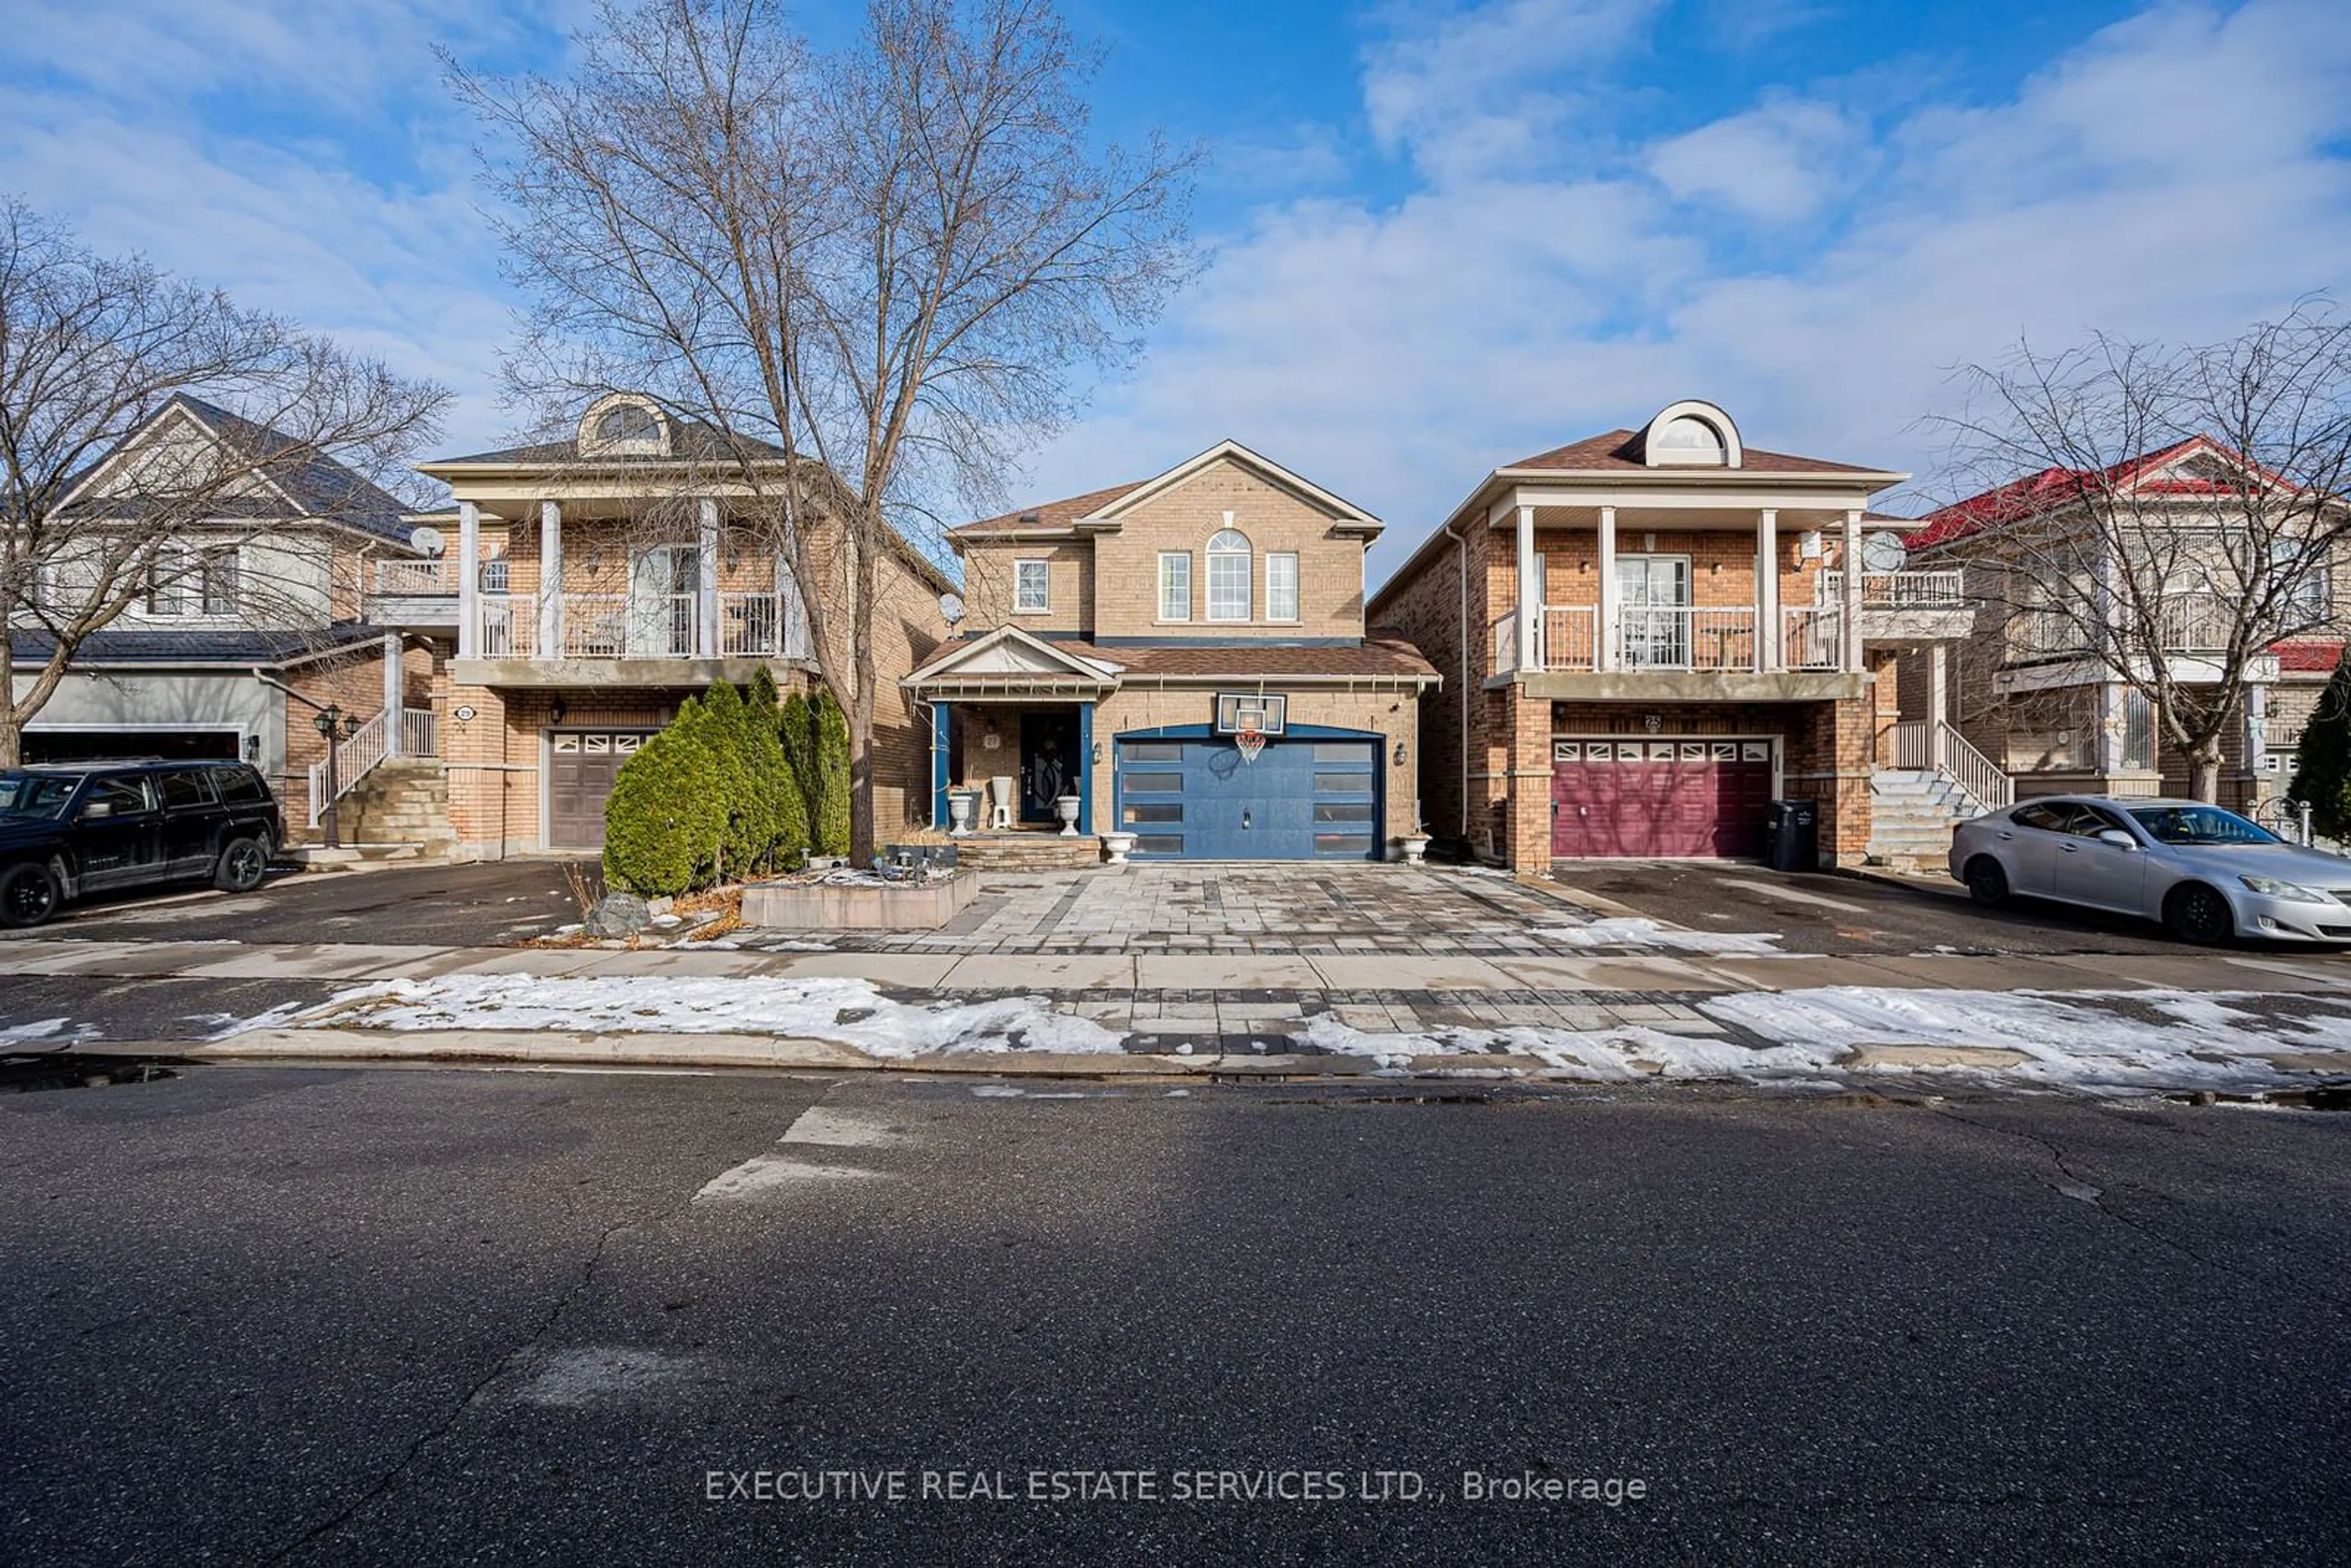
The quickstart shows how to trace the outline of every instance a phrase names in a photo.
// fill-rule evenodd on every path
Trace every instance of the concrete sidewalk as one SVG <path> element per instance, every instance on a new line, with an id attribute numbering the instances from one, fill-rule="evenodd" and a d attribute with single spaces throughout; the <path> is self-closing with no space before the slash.
<path id="1" fill-rule="evenodd" d="M 1923 989 L 2072 991 L 2150 989 L 2216 992 L 2322 993 L 2351 990 L 2351 966 L 2324 956 L 2263 953 L 2092 954 L 2021 957 L 1928 954 L 1904 956 L 1797 955 L 1722 957 L 1628 953 L 1585 956 L 1424 956 L 1356 954 L 997 954 L 967 956 L 820 951 L 772 953 L 716 949 L 479 948 L 351 944 L 133 943 L 28 938 L 0 946 L 5 973 L 115 978 L 301 979 L 358 983 L 465 975 L 572 977 L 847 977 L 897 990 L 1120 994 L 1137 992 L 1430 993 L 1497 997 L 1530 992 L 1685 996 L 1832 987 Z"/>

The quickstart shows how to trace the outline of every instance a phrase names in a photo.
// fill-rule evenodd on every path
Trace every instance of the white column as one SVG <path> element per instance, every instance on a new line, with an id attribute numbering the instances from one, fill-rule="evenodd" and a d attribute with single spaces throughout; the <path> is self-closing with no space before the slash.
<path id="1" fill-rule="evenodd" d="M 2121 771 L 2124 764 L 2124 685 L 2109 680 L 2099 686 L 2099 736 L 2098 766 L 2101 772 L 2110 777 Z"/>
<path id="2" fill-rule="evenodd" d="M 540 575 L 538 622 L 538 653 L 541 658 L 560 658 L 563 654 L 563 562 L 560 508 L 557 501 L 542 501 L 539 522 Z"/>
<path id="3" fill-rule="evenodd" d="M 1858 673 L 1863 667 L 1863 642 L 1861 622 L 1864 584 L 1861 540 L 1863 512 L 1855 508 L 1844 514 L 1842 557 L 1844 612 L 1844 668 L 1847 673 Z"/>
<path id="4" fill-rule="evenodd" d="M 2267 684 L 2252 683 L 2246 686 L 2245 733 L 2244 748 L 2247 770 L 2253 776 L 2252 786 L 2253 797 L 2259 799 L 2266 751 L 2268 689 Z"/>
<path id="5" fill-rule="evenodd" d="M 402 638 L 398 632 L 386 632 L 381 638 L 382 682 L 385 733 L 385 757 L 397 758 L 402 755 L 402 716 L 404 706 L 404 695 L 401 669 Z"/>
<path id="6" fill-rule="evenodd" d="M 459 504 L 460 519 L 456 567 L 458 611 L 457 658 L 472 659 L 477 656 L 479 620 L 478 610 L 480 529 L 478 507 L 467 500 Z"/>
<path id="7" fill-rule="evenodd" d="M 703 497 L 699 504 L 697 598 L 694 643 L 695 657 L 705 659 L 716 658 L 719 647 L 718 588 L 721 528 L 719 507 L 716 497 Z"/>
<path id="8" fill-rule="evenodd" d="M 1538 644 L 1541 622 L 1542 587 L 1537 580 L 1536 555 L 1534 546 L 1534 512 L 1532 507 L 1521 505 L 1516 510 L 1516 601 L 1517 670 L 1535 673 L 1542 668 Z"/>
<path id="9" fill-rule="evenodd" d="M 1595 668 L 1603 671 L 1617 668 L 1617 607 L 1615 507 L 1604 506 L 1599 508 L 1596 541 L 1598 590 L 1595 621 Z"/>
<path id="10" fill-rule="evenodd" d="M 1761 672 L 1781 668 L 1782 619 L 1780 610 L 1777 563 L 1777 511 L 1769 508 L 1759 511 L 1754 599 L 1757 606 L 1756 667 Z"/>
<path id="11" fill-rule="evenodd" d="M 1928 650 L 1926 708 L 1929 765 L 1938 769 L 1946 767 L 1947 759 L 1944 739 L 1948 711 L 1948 666 L 1946 643 L 1938 642 L 1929 644 Z"/>

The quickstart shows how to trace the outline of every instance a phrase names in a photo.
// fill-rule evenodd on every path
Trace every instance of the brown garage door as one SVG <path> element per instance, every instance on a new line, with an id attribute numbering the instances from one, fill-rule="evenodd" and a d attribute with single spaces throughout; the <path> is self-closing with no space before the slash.
<path id="1" fill-rule="evenodd" d="M 550 734 L 549 813 L 548 844 L 552 849 L 601 850 L 604 841 L 604 808 L 619 768 L 636 751 L 652 732 L 632 731 L 568 731 Z"/>
<path id="2" fill-rule="evenodd" d="M 1771 742 L 1750 740 L 1562 740 L 1553 742 L 1552 852 L 1556 857 L 1750 856 L 1760 854 L 1772 779 Z"/>

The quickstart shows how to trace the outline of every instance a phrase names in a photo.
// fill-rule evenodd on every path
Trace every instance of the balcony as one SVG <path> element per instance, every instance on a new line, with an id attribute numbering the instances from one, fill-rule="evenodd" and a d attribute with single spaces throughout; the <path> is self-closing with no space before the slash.
<path id="1" fill-rule="evenodd" d="M 698 685 L 712 679 L 747 680 L 759 661 L 806 659 L 811 655 L 804 614 L 795 596 L 780 591 L 724 591 L 712 595 L 689 591 L 664 593 L 568 593 L 553 596 L 485 593 L 477 599 L 471 652 L 458 660 L 458 679 L 473 685 L 541 686 L 587 683 L 650 685 Z"/>
<path id="2" fill-rule="evenodd" d="M 1493 678 L 1503 681 L 1544 677 L 1537 695 L 1573 696 L 1649 695 L 1664 700 L 1800 700 L 1858 688 L 1858 675 L 1844 669 L 1842 608 L 1800 607 L 1782 611 L 1776 643 L 1759 644 L 1760 612 L 1755 606 L 1622 606 L 1604 658 L 1595 605 L 1546 606 L 1541 612 L 1534 656 L 1522 671 L 1518 661 L 1516 618 L 1505 615 L 1492 622 Z"/>
<path id="3" fill-rule="evenodd" d="M 1973 605 L 1967 596 L 1963 568 L 1862 573 L 1860 632 L 1864 646 L 1914 645 L 1960 639 L 1970 634 L 1973 625 Z M 1829 609 L 1842 604 L 1845 584 L 1844 571 L 1825 569 L 1814 578 L 1816 608 Z"/>
<path id="4" fill-rule="evenodd" d="M 455 559 L 447 557 L 426 559 L 385 559 L 373 561 L 367 589 L 365 616 L 373 624 L 393 627 L 454 628 L 457 622 L 458 588 Z"/>

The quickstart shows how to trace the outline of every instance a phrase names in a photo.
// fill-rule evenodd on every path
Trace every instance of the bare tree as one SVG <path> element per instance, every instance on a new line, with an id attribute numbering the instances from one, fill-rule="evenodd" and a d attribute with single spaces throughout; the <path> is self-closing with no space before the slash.
<path id="1" fill-rule="evenodd" d="M 289 507 L 275 497 L 285 476 L 302 475 L 307 494 L 328 507 L 381 504 L 372 476 L 392 475 L 417 443 L 430 436 L 447 393 L 405 379 L 272 315 L 238 308 L 225 294 L 170 277 L 139 256 L 102 256 L 19 202 L 0 204 L 0 610 L 8 631 L 26 634 L 37 663 L 20 673 L 13 640 L 0 636 L 0 767 L 20 760 L 23 727 L 50 700 L 84 643 L 147 595 L 228 593 L 244 608 L 272 590 L 265 573 L 220 580 L 220 550 L 232 550 L 281 521 Z M 134 452 L 117 450 L 143 431 L 149 439 Z M 192 423 L 171 428 L 175 408 Z"/>
<path id="2" fill-rule="evenodd" d="M 2048 356 L 2022 342 L 2004 362 L 1964 368 L 1968 411 L 1936 420 L 1953 438 L 1946 482 L 1967 499 L 1950 504 L 1941 550 L 1968 560 L 1972 584 L 2004 631 L 2007 662 L 2087 663 L 2092 682 L 2115 682 L 2146 697 L 2158 738 L 2184 758 L 2194 795 L 2215 800 L 2225 742 L 2279 642 L 2340 628 L 2329 577 L 2351 526 L 2344 488 L 2351 475 L 2351 321 L 2316 303 L 2218 344 L 2185 348 L 2130 342 L 2097 334 L 2083 346 Z"/>
<path id="3" fill-rule="evenodd" d="M 1083 89 L 1095 67 L 1047 0 L 873 0 L 852 44 L 821 54 L 795 34 L 775 0 L 605 0 L 565 80 L 491 80 L 450 63 L 455 88 L 496 136 L 485 162 L 506 209 L 497 229 L 514 277 L 533 299 L 528 335 L 508 362 L 512 391 L 550 420 L 606 390 L 648 391 L 718 434 L 705 456 L 727 485 L 737 518 L 769 529 L 805 597 L 816 661 L 851 721 L 854 853 L 872 848 L 872 740 L 878 685 L 870 629 L 886 552 L 912 547 L 937 559 L 938 521 L 951 504 L 977 508 L 998 497 L 1007 464 L 1074 412 L 1073 371 L 1120 365 L 1193 261 L 1184 228 L 1195 154 L 1152 141 L 1134 153 L 1092 144 Z"/>

